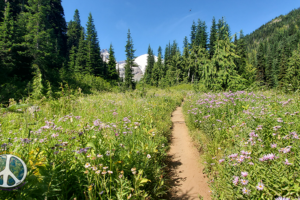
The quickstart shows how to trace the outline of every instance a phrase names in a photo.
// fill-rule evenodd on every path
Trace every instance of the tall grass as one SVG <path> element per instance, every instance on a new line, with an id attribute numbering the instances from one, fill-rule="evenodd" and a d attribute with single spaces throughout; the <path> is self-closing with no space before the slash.
<path id="1" fill-rule="evenodd" d="M 19 189 L 12 191 L 0 191 L 0 199 L 75 199 L 145 199 L 150 198 L 159 199 L 167 191 L 165 183 L 164 165 L 170 132 L 171 123 L 170 118 L 171 113 L 181 102 L 183 98 L 183 92 L 158 90 L 151 90 L 142 96 L 140 91 L 120 93 L 97 93 L 89 96 L 66 94 L 57 100 L 51 100 L 43 99 L 38 102 L 30 102 L 34 104 L 38 104 L 39 108 L 35 111 L 20 107 L 19 112 L 10 112 L 5 109 L 1 110 L 0 125 L 1 133 L 1 154 L 10 153 L 21 157 L 27 165 L 28 171 L 25 185 Z M 11 101 L 11 107 L 17 102 Z"/>
<path id="2" fill-rule="evenodd" d="M 300 127 L 299 108 L 300 110 L 299 95 L 289 95 L 273 91 L 255 92 L 249 92 L 239 91 L 234 93 L 230 92 L 220 93 L 198 93 L 189 94 L 184 105 L 184 112 L 186 115 L 189 128 L 192 130 L 194 138 L 198 143 L 204 152 L 203 156 L 206 167 L 206 171 L 209 176 L 212 195 L 213 199 L 298 199 L 300 196 L 300 149 L 299 151 L 300 144 L 299 137 Z"/>

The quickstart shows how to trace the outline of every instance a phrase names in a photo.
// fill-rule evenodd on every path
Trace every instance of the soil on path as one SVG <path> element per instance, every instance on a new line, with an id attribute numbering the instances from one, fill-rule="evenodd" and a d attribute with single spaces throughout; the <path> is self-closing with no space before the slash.
<path id="1" fill-rule="evenodd" d="M 199 153 L 194 145 L 190 136 L 189 137 L 188 129 L 185 122 L 181 107 L 179 107 L 172 113 L 172 117 L 171 119 L 173 123 L 172 138 L 170 150 L 168 153 L 171 182 L 172 187 L 168 195 L 168 199 L 177 200 L 194 200 L 199 199 L 199 195 L 205 200 L 209 200 L 211 199 L 207 182 L 208 180 L 203 172 L 203 167 L 200 163 L 200 157 Z"/>

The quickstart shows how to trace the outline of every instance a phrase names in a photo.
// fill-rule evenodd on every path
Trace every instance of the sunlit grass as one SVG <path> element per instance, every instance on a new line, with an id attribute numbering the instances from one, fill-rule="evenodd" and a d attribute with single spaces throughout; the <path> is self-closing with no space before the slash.
<path id="1" fill-rule="evenodd" d="M 123 93 L 100 93 L 88 96 L 66 96 L 58 100 L 40 101 L 38 111 L 33 113 L 23 108 L 24 113 L 7 112 L 3 110 L 0 118 L 1 138 L 1 154 L 10 153 L 20 156 L 26 163 L 29 170 L 25 186 L 15 191 L 4 191 L 0 193 L 1 199 L 51 199 L 125 199 L 129 198 L 142 199 L 149 197 L 158 198 L 167 191 L 164 178 L 164 164 L 171 124 L 170 117 L 173 110 L 182 102 L 183 92 L 159 90 L 149 90 L 146 95 L 138 91 Z"/>
<path id="2" fill-rule="evenodd" d="M 300 161 L 299 150 L 300 144 L 298 135 L 300 130 L 299 117 L 300 108 L 298 95 L 289 95 L 272 91 L 258 92 L 245 92 L 241 91 L 239 92 L 190 94 L 184 104 L 184 112 L 193 137 L 199 145 L 199 147 L 204 153 L 203 157 L 207 172 L 209 176 L 213 199 L 272 199 L 284 197 L 294 199 L 300 197 L 300 189 L 299 185 L 300 175 Z"/>

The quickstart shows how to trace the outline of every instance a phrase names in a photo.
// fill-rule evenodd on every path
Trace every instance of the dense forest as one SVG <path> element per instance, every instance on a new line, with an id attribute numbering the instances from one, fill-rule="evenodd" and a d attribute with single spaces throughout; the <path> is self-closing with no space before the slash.
<path id="1" fill-rule="evenodd" d="M 86 27 L 82 27 L 79 11 L 75 10 L 73 20 L 67 23 L 64 17 L 64 11 L 60 0 L 7 0 L 0 3 L 1 12 L 0 17 L 0 102 L 5 103 L 10 98 L 20 99 L 30 96 L 34 98 L 55 98 L 60 96 L 64 87 L 89 93 L 93 90 L 109 90 L 114 87 L 135 89 L 137 83 L 133 82 L 132 68 L 135 64 L 134 46 L 130 31 L 129 29 L 127 34 L 125 76 L 124 80 L 119 78 L 119 72 L 116 68 L 116 62 L 112 43 L 109 50 L 109 63 L 104 62 L 100 54 L 100 46 L 92 14 L 90 13 Z M 242 30 L 237 34 L 231 34 L 229 26 L 224 19 L 213 19 L 209 32 L 205 22 L 198 19 L 197 23 L 193 22 L 190 36 L 183 39 L 183 52 L 180 51 L 180 47 L 176 41 L 167 44 L 163 54 L 162 47 L 158 49 L 158 59 L 155 63 L 153 50 L 149 44 L 146 72 L 140 83 L 157 87 L 166 87 L 183 83 L 191 83 L 199 90 L 240 90 L 257 87 L 278 88 L 287 91 L 296 91 L 299 86 L 300 49 L 298 45 L 300 38 L 300 30 L 299 9 L 295 9 L 286 15 L 277 17 L 245 37 Z"/>

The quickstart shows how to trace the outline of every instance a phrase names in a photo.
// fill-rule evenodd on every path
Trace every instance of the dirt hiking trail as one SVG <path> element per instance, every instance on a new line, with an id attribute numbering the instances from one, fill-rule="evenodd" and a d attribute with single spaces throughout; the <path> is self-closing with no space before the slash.
<path id="1" fill-rule="evenodd" d="M 182 111 L 182 107 L 178 107 L 172 114 L 172 118 L 171 119 L 173 123 L 172 137 L 170 149 L 168 153 L 169 161 L 169 166 L 171 181 L 171 189 L 168 196 L 168 199 L 177 200 L 199 200 L 199 195 L 205 200 L 209 200 L 211 199 L 207 182 L 208 180 L 203 173 L 203 167 L 200 163 L 200 157 L 199 153 L 194 145 L 190 136 L 189 137 L 188 129 L 185 123 L 184 117 Z"/>

